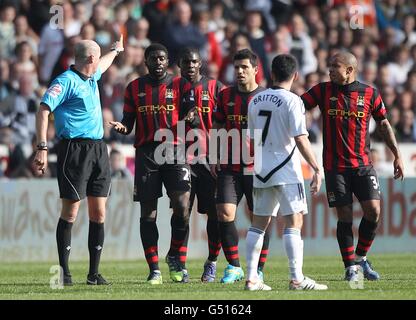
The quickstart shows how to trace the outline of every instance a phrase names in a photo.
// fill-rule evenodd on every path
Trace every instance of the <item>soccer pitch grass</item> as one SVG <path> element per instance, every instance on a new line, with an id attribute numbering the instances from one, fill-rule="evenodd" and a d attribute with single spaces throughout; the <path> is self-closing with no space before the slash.
<path id="1" fill-rule="evenodd" d="M 274 290 L 267 292 L 247 292 L 243 290 L 244 285 L 243 281 L 230 285 L 224 285 L 219 282 L 226 264 L 222 255 L 218 263 L 217 274 L 217 282 L 209 284 L 202 284 L 200 280 L 204 260 L 189 260 L 187 264 L 191 279 L 189 284 L 174 283 L 170 280 L 167 265 L 161 260 L 160 265 L 164 283 L 158 286 L 152 286 L 145 283 L 148 272 L 147 264 L 144 260 L 111 262 L 102 260 L 100 272 L 113 284 L 109 286 L 87 286 L 85 282 L 88 269 L 88 262 L 70 262 L 74 286 L 61 289 L 50 289 L 50 279 L 53 274 L 48 273 L 53 263 L 0 263 L 0 299 L 31 299 L 54 300 L 58 299 L 67 300 L 77 299 L 86 300 L 107 299 L 130 300 L 134 299 L 147 300 L 247 300 L 255 299 L 264 300 L 370 300 L 374 299 L 381 300 L 416 300 L 416 256 L 412 254 L 382 254 L 380 255 L 371 255 L 374 267 L 380 273 L 382 280 L 375 282 L 364 281 L 364 288 L 360 290 L 353 290 L 343 278 L 344 274 L 341 260 L 339 256 L 321 257 L 305 257 L 304 266 L 304 274 L 329 286 L 329 290 L 322 292 L 294 292 L 288 290 L 288 272 L 287 261 L 285 257 L 272 258 L 268 260 L 265 269 L 265 281 Z M 243 269 L 246 263 L 243 258 Z"/>

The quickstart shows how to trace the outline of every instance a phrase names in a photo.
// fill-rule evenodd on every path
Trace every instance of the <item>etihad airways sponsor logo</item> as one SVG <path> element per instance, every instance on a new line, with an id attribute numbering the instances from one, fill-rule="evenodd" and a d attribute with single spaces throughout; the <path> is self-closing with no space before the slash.
<path id="1" fill-rule="evenodd" d="M 366 114 L 365 112 L 361 111 L 353 111 L 334 109 L 328 109 L 328 115 L 333 117 L 337 117 L 354 118 L 364 118 Z"/>
<path id="2" fill-rule="evenodd" d="M 227 116 L 227 119 L 230 121 L 241 123 L 243 122 L 247 122 L 248 120 L 248 115 L 233 115 L 231 114 Z"/>
<path id="3" fill-rule="evenodd" d="M 171 104 L 166 104 L 168 105 L 152 105 L 138 106 L 137 108 L 137 112 L 142 113 L 147 113 L 154 112 L 152 113 L 167 112 L 171 112 L 175 110 L 176 109 L 175 105 Z"/>

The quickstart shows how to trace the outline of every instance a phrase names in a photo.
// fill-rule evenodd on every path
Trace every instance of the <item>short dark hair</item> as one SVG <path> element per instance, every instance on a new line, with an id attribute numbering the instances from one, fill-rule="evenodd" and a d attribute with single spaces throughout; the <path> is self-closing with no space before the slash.
<path id="1" fill-rule="evenodd" d="M 235 62 L 237 60 L 249 59 L 249 60 L 253 67 L 259 66 L 258 65 L 258 59 L 257 55 L 252 52 L 251 50 L 247 49 L 243 49 L 241 50 L 240 50 L 235 54 L 233 58 L 233 62 Z"/>
<path id="2" fill-rule="evenodd" d="M 168 57 L 168 52 L 167 48 L 163 45 L 159 43 L 153 43 L 147 47 L 144 53 L 145 59 L 147 59 L 150 54 L 151 53 L 157 51 L 164 51 Z"/>
<path id="3" fill-rule="evenodd" d="M 288 80 L 294 75 L 298 68 L 298 64 L 296 59 L 293 55 L 287 54 L 280 54 L 275 57 L 272 62 L 272 73 L 277 81 L 280 82 L 286 81 Z"/>
<path id="4" fill-rule="evenodd" d="M 200 53 L 198 49 L 193 47 L 185 47 L 181 49 L 179 53 L 179 58 L 178 60 L 182 59 L 185 56 L 193 54 L 197 54 L 200 59 Z"/>

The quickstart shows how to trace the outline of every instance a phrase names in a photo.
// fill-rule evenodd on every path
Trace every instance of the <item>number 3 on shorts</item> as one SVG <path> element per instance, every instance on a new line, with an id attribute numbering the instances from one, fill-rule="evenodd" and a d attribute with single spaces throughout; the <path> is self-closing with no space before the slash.
<path id="1" fill-rule="evenodd" d="M 190 170 L 187 168 L 182 168 L 183 171 L 185 171 L 184 180 L 189 181 L 190 181 Z"/>
<path id="2" fill-rule="evenodd" d="M 379 185 L 376 177 L 374 176 L 370 176 L 371 181 L 372 179 L 373 184 L 373 188 L 376 190 L 380 189 L 379 188 Z"/>

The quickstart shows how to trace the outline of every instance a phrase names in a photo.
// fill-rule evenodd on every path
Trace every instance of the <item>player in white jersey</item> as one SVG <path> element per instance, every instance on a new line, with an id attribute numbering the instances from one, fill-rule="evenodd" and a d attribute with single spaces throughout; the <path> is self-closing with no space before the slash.
<path id="1" fill-rule="evenodd" d="M 279 55 L 272 61 L 272 73 L 273 87 L 259 93 L 253 97 L 249 105 L 248 124 L 249 134 L 254 144 L 254 150 L 255 176 L 253 181 L 254 213 L 253 221 L 246 238 L 247 256 L 247 278 L 245 289 L 250 291 L 259 290 L 271 290 L 271 288 L 262 282 L 257 275 L 257 265 L 265 231 L 270 222 L 272 216 L 276 216 L 278 212 L 284 217 L 284 231 L 283 240 L 285 249 L 289 262 L 290 280 L 289 289 L 298 290 L 326 290 L 328 286 L 317 283 L 313 280 L 304 276 L 302 271 L 303 257 L 303 242 L 300 234 L 303 221 L 303 214 L 307 214 L 307 207 L 299 151 L 314 171 L 310 189 L 313 196 L 319 191 L 321 184 L 321 173 L 315 157 L 311 149 L 305 122 L 305 110 L 304 105 L 300 97 L 290 92 L 293 81 L 297 79 L 297 61 L 292 55 Z"/>

